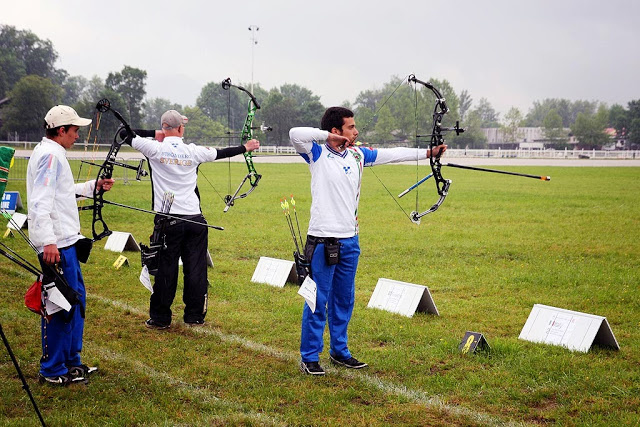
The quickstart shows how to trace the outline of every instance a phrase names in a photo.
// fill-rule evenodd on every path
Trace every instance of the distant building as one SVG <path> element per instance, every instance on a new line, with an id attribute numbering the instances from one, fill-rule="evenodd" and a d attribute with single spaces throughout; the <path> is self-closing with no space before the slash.
<path id="1" fill-rule="evenodd" d="M 605 131 L 609 137 L 611 141 L 611 143 L 602 147 L 603 150 L 623 150 L 627 145 L 626 131 L 625 129 L 619 134 L 615 128 L 606 128 Z"/>
<path id="2" fill-rule="evenodd" d="M 540 127 L 520 127 L 517 132 L 518 136 L 517 141 L 505 141 L 504 132 L 501 128 L 483 128 L 481 129 L 487 139 L 487 144 L 490 149 L 520 149 L 541 150 L 545 148 L 545 142 L 547 145 L 551 142 L 544 136 L 544 128 Z M 572 134 L 570 128 L 563 128 L 566 132 L 568 145 L 576 145 L 578 142 Z"/>

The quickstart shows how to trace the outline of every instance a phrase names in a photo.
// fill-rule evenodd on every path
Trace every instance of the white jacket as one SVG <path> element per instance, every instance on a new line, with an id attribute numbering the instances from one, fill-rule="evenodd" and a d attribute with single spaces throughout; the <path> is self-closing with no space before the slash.
<path id="1" fill-rule="evenodd" d="M 66 150 L 56 142 L 45 137 L 34 149 L 28 163 L 27 174 L 28 229 L 30 238 L 39 251 L 43 251 L 44 246 L 55 243 L 59 249 L 72 245 L 81 238 L 79 217 L 75 194 L 91 197 L 95 186 L 95 180 L 84 183 L 75 184 L 72 172 L 66 157 Z"/>
<path id="2" fill-rule="evenodd" d="M 167 137 L 161 142 L 154 140 L 137 136 L 132 142 L 133 148 L 139 151 L 147 157 L 149 163 L 153 188 L 153 210 L 161 213 L 163 197 L 167 191 L 175 195 L 169 214 L 192 215 L 201 213 L 199 196 L 196 191 L 197 185 L 197 169 L 201 163 L 214 161 L 217 157 L 217 150 L 213 148 L 184 143 L 182 138 L 174 136 Z"/>

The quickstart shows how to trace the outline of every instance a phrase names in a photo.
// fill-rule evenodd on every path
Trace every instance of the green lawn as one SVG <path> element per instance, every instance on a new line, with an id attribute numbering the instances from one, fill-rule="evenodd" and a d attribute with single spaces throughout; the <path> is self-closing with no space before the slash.
<path id="1" fill-rule="evenodd" d="M 356 284 L 356 303 L 350 329 L 350 350 L 371 367 L 357 373 L 329 366 L 327 350 L 320 356 L 328 374 L 320 379 L 301 375 L 297 367 L 302 300 L 293 284 L 278 288 L 250 282 L 260 256 L 292 259 L 293 243 L 278 200 L 294 193 L 303 230 L 308 222 L 310 202 L 308 169 L 304 164 L 259 164 L 258 169 L 264 176 L 255 192 L 223 214 L 223 202 L 206 181 L 201 181 L 202 207 L 209 223 L 224 226 L 226 231 L 210 231 L 209 248 L 216 267 L 209 270 L 209 311 L 205 328 L 189 329 L 182 322 L 181 288 L 174 303 L 174 324 L 168 332 L 145 330 L 149 293 L 139 282 L 140 254 L 126 251 L 130 265 L 117 270 L 112 266 L 119 254 L 103 250 L 104 241 L 97 243 L 83 274 L 89 291 L 83 360 L 101 369 L 88 385 L 58 389 L 36 383 L 40 352 L 38 317 L 24 308 L 22 298 L 34 278 L 5 259 L 0 262 L 0 320 L 45 419 L 50 425 L 264 425 L 465 425 L 506 424 L 633 425 L 640 419 L 640 266 L 640 168 L 505 168 L 512 171 L 552 176 L 552 182 L 445 168 L 444 175 L 453 180 L 448 198 L 437 212 L 423 217 L 420 227 L 411 223 L 371 172 L 365 171 L 360 212 L 362 254 Z M 532 308 L 536 303 L 608 317 L 621 351 L 593 347 L 587 354 L 517 339 Z M 379 278 L 383 277 L 428 286 L 441 316 L 419 313 L 410 318 L 366 307 Z M 37 418 L 5 349 L 0 346 L 0 420 L 6 425 L 36 425 Z M 111 229 L 130 232 L 137 240 L 148 244 L 152 216 L 107 205 L 103 215 Z M 379 166 L 375 172 L 394 195 L 416 181 L 416 168 L 411 166 Z M 150 208 L 150 183 L 118 184 L 107 196 L 113 201 Z M 491 347 L 491 354 L 462 355 L 457 348 L 466 331 L 483 332 Z M 203 171 L 222 196 L 229 190 L 227 162 L 203 166 Z M 423 211 L 438 199 L 432 180 L 420 186 L 419 207 Z M 19 237 L 2 240 L 34 262 L 36 257 Z M 244 165 L 233 163 L 231 169 L 233 190 L 245 172 Z M 406 213 L 415 209 L 415 198 L 411 194 L 400 200 Z M 91 214 L 81 212 L 84 234 L 90 235 Z M 24 181 L 11 181 L 7 190 L 20 190 L 26 202 Z"/>

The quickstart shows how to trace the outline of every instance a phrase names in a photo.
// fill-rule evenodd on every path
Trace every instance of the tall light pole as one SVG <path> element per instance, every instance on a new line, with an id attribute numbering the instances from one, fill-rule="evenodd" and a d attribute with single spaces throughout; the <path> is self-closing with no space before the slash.
<path id="1" fill-rule="evenodd" d="M 252 52 L 251 73 L 251 93 L 253 93 L 253 89 L 254 75 L 253 73 L 254 69 L 254 49 L 255 45 L 259 42 L 256 39 L 256 32 L 259 31 L 259 27 L 255 25 L 250 25 L 247 29 L 251 32 Z"/>

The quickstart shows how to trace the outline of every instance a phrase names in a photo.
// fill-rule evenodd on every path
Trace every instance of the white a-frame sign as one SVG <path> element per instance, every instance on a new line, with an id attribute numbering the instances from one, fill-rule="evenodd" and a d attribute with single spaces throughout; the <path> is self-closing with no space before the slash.
<path id="1" fill-rule="evenodd" d="M 134 238 L 130 233 L 124 232 L 113 231 L 111 235 L 109 236 L 105 245 L 104 249 L 116 252 L 131 251 L 140 252 L 140 247 Z"/>
<path id="2" fill-rule="evenodd" d="M 287 281 L 295 283 L 297 282 L 297 276 L 294 261 L 285 260 L 261 256 L 251 279 L 252 282 L 259 283 L 264 283 L 276 287 L 284 287 Z"/>
<path id="3" fill-rule="evenodd" d="M 535 342 L 562 346 L 572 350 L 588 352 L 593 344 L 603 347 L 609 347 L 619 351 L 619 345 L 606 318 L 598 316 L 539 304 L 535 304 L 520 334 L 519 339 Z"/>
<path id="4" fill-rule="evenodd" d="M 439 315 L 439 313 L 428 288 L 425 286 L 383 278 L 380 278 L 371 297 L 367 307 L 380 309 L 403 315 L 408 317 L 412 317 L 416 311 L 429 313 Z"/>

